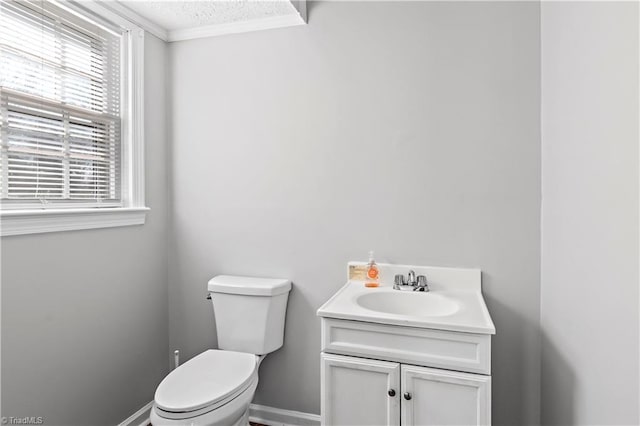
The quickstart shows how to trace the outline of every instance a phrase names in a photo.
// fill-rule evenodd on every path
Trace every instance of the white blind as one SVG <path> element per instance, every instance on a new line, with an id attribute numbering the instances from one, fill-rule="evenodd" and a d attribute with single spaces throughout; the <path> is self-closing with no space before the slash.
<path id="1" fill-rule="evenodd" d="M 0 100 L 1 146 L 0 187 L 3 208 L 32 203 L 55 207 L 87 205 L 107 207 L 121 205 L 121 90 L 120 79 L 121 74 L 122 36 L 48 1 L 2 0 L 0 4 Z"/>

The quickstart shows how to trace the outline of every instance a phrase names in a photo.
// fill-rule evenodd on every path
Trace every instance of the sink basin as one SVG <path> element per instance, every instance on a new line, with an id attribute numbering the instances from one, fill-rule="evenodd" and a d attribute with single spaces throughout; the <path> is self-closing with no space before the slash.
<path id="1" fill-rule="evenodd" d="M 368 288 L 363 281 L 351 277 L 351 271 L 358 267 L 367 267 L 365 262 L 349 262 L 349 279 L 317 312 L 324 322 L 333 324 L 335 320 L 346 320 L 385 325 L 480 334 L 495 334 L 495 329 L 482 295 L 481 286 L 481 271 L 477 269 L 447 268 L 407 265 L 378 264 L 381 278 L 379 288 Z M 412 269 L 416 274 L 428 276 L 430 292 L 406 291 L 393 289 L 391 279 L 398 274 L 405 274 Z"/>
<path id="2" fill-rule="evenodd" d="M 403 292 L 394 290 L 394 291 L 377 292 L 367 293 L 359 296 L 356 300 L 357 304 L 368 310 L 391 314 L 426 317 L 433 317 L 452 315 L 460 309 L 460 305 L 455 301 L 445 296 L 432 293 L 412 292 Z"/>

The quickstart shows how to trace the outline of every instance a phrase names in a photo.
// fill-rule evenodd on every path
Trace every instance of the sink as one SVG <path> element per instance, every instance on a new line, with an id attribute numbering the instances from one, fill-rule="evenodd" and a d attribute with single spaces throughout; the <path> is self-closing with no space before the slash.
<path id="1" fill-rule="evenodd" d="M 447 268 L 408 265 L 378 264 L 380 275 L 380 286 L 376 288 L 365 287 L 365 282 L 350 275 L 354 269 L 366 267 L 366 262 L 349 262 L 348 280 L 317 312 L 327 323 L 336 320 L 345 320 L 385 325 L 480 334 L 495 334 L 495 328 L 487 309 L 481 290 L 481 271 L 477 269 Z M 429 292 L 398 290 L 393 288 L 394 277 L 398 274 L 405 274 L 411 269 L 417 274 L 429 277 Z"/>
<path id="2" fill-rule="evenodd" d="M 459 303 L 445 296 L 432 293 L 412 292 L 404 292 L 394 291 L 375 292 L 363 294 L 356 298 L 356 303 L 363 308 L 373 311 L 390 314 L 429 317 L 447 316 L 456 313 L 460 308 Z"/>

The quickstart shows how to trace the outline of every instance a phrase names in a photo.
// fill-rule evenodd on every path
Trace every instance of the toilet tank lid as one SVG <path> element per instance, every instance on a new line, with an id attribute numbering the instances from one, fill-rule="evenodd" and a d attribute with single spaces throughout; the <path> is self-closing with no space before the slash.
<path id="1" fill-rule="evenodd" d="M 272 296 L 289 292 L 291 288 L 291 281 L 286 279 L 248 277 L 241 276 L 219 275 L 208 281 L 208 291 L 216 293 L 221 293 L 247 295 L 262 296 Z"/>

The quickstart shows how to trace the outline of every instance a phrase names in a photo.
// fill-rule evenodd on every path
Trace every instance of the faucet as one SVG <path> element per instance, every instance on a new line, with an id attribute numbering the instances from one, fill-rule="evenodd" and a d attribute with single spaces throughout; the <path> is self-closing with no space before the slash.
<path id="1" fill-rule="evenodd" d="M 420 275 L 416 277 L 415 271 L 410 270 L 407 275 L 407 279 L 401 274 L 395 275 L 394 284 L 393 288 L 397 290 L 405 290 L 429 292 L 426 276 L 424 275 Z"/>
<path id="2" fill-rule="evenodd" d="M 415 287 L 417 283 L 416 278 L 415 271 L 411 270 L 410 270 L 407 275 L 407 284 Z"/>

